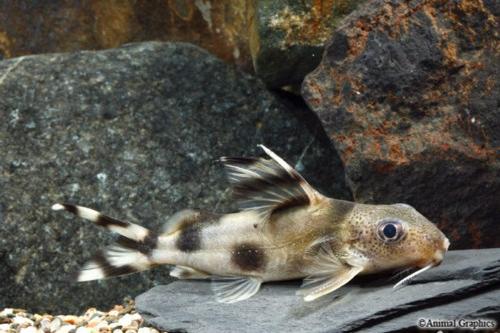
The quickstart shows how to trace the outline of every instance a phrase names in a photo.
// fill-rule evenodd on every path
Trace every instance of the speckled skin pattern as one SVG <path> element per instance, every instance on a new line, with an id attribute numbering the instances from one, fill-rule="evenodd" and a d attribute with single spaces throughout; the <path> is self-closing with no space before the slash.
<path id="1" fill-rule="evenodd" d="M 257 215 L 247 211 L 221 216 L 217 222 L 190 219 L 187 223 L 183 223 L 177 232 L 160 238 L 159 250 L 155 258 L 157 262 L 187 266 L 212 275 L 256 276 L 266 281 L 296 279 L 315 274 L 315 244 L 328 243 L 342 264 L 351 265 L 353 260 L 362 259 L 364 267 L 360 274 L 368 274 L 396 268 L 423 267 L 429 264 L 439 264 L 447 248 L 445 235 L 432 223 L 410 206 L 401 204 L 389 205 L 368 205 L 326 198 L 315 206 L 302 206 L 290 208 L 272 216 L 270 220 L 262 226 Z M 402 225 L 401 235 L 397 241 L 390 242 L 381 238 L 378 232 L 380 221 L 396 221 Z M 191 230 L 196 230 L 196 237 Z"/>

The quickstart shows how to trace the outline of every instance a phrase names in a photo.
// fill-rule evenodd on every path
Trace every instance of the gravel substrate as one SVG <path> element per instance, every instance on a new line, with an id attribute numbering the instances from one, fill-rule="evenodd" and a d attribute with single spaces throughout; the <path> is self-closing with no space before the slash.
<path id="1" fill-rule="evenodd" d="M 140 314 L 135 311 L 135 306 L 133 301 L 129 301 L 126 305 L 115 305 L 110 311 L 106 312 L 99 311 L 94 308 L 88 309 L 83 316 L 68 315 L 31 314 L 22 309 L 5 308 L 0 313 L 0 333 L 161 333 L 156 329 L 151 327 L 143 326 L 144 321 Z"/>

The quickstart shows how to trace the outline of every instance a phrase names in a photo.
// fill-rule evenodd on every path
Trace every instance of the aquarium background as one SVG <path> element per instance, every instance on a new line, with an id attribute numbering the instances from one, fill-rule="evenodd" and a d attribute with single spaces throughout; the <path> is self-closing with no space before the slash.
<path id="1" fill-rule="evenodd" d="M 91 306 L 106 308 L 155 285 L 171 282 L 167 268 L 125 277 L 82 284 L 71 283 L 70 275 L 100 247 L 111 242 L 113 237 L 82 220 L 50 211 L 52 203 L 66 201 L 92 207 L 113 216 L 158 229 L 176 210 L 192 207 L 227 212 L 235 209 L 218 158 L 224 155 L 259 156 L 256 144 L 265 143 L 297 168 L 316 187 L 332 197 L 370 203 L 409 203 L 438 225 L 451 240 L 451 249 L 499 247 L 498 226 L 500 199 L 498 48 L 498 5 L 493 1 L 417 1 L 401 3 L 392 1 L 247 1 L 0 1 L 0 112 L 0 307 L 21 307 L 34 311 L 79 312 Z"/>

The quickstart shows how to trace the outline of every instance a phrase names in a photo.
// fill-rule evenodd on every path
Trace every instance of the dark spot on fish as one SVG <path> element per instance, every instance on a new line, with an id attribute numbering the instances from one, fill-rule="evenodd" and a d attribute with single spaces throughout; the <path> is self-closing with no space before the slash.
<path id="1" fill-rule="evenodd" d="M 117 243 L 123 247 L 132 250 L 140 252 L 146 255 L 148 255 L 157 247 L 158 237 L 156 233 L 149 231 L 146 237 L 142 241 L 138 241 L 122 236 L 117 239 Z"/>
<path id="2" fill-rule="evenodd" d="M 129 223 L 115 219 L 114 218 L 99 214 L 98 219 L 94 222 L 98 225 L 103 227 L 108 228 L 111 226 L 116 226 L 125 228 L 129 226 Z"/>
<path id="3" fill-rule="evenodd" d="M 63 204 L 63 207 L 69 212 L 73 214 L 78 215 L 78 209 L 75 205 L 69 204 Z"/>
<path id="4" fill-rule="evenodd" d="M 251 243 L 243 243 L 235 246 L 232 253 L 231 261 L 239 268 L 244 271 L 260 271 L 264 270 L 266 262 L 266 258 L 264 250 L 255 245 Z"/>
<path id="5" fill-rule="evenodd" d="M 201 249 L 201 230 L 199 222 L 194 224 L 188 225 L 184 228 L 180 230 L 180 234 L 176 241 L 176 246 L 180 251 L 187 252 L 193 252 Z"/>
<path id="6" fill-rule="evenodd" d="M 253 227 L 256 228 L 259 226 L 257 224 L 253 224 Z"/>

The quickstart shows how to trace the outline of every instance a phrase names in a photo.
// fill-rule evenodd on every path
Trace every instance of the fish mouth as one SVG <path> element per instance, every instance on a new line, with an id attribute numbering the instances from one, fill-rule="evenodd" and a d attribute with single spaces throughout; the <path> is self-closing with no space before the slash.
<path id="1" fill-rule="evenodd" d="M 406 285 L 410 281 L 416 276 L 422 273 L 431 268 L 438 266 L 442 263 L 444 256 L 448 249 L 450 244 L 448 238 L 444 237 L 442 244 L 442 246 L 435 251 L 432 258 L 429 260 L 423 260 L 416 264 L 419 269 L 415 272 L 404 278 L 394 285 L 393 289 L 397 289 L 400 287 Z"/>
<path id="2" fill-rule="evenodd" d="M 446 237 L 444 237 L 443 244 L 443 248 L 445 252 L 447 251 L 450 245 L 450 242 L 448 238 Z"/>
<path id="3" fill-rule="evenodd" d="M 439 250 L 437 250 L 434 254 L 434 256 L 430 262 L 429 264 L 433 267 L 439 266 L 442 263 L 444 256 L 445 251 Z"/>
<path id="4" fill-rule="evenodd" d="M 437 249 L 434 253 L 430 261 L 428 260 L 424 262 L 417 266 L 421 268 L 430 265 L 433 267 L 439 266 L 442 263 L 444 256 L 448 249 L 450 245 L 448 238 L 444 237 L 440 248 Z"/>
<path id="5" fill-rule="evenodd" d="M 444 255 L 447 251 L 450 245 L 450 240 L 449 242 L 448 238 L 444 237 L 442 245 L 442 248 L 435 251 L 434 255 L 430 263 L 431 264 L 433 264 L 433 267 L 439 266 L 442 262 L 444 257 Z"/>
<path id="6" fill-rule="evenodd" d="M 405 285 L 415 277 L 431 268 L 438 266 L 442 263 L 444 256 L 445 252 L 446 252 L 450 242 L 446 239 L 443 243 L 443 248 L 435 251 L 432 259 L 423 261 L 419 264 L 416 265 L 419 269 L 415 272 L 404 278 L 394 285 L 393 289 L 397 289 L 400 287 Z"/>

